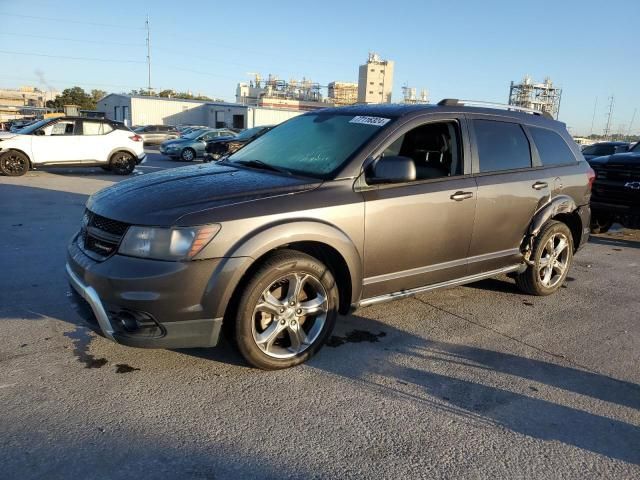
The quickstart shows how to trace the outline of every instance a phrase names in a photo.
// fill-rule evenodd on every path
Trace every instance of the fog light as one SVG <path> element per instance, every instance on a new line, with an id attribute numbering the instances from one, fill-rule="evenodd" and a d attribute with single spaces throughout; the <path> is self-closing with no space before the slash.
<path id="1" fill-rule="evenodd" d="M 130 313 L 125 311 L 121 311 L 116 314 L 114 319 L 125 331 L 129 332 L 133 332 L 138 330 L 139 326 L 137 321 L 135 317 Z"/>

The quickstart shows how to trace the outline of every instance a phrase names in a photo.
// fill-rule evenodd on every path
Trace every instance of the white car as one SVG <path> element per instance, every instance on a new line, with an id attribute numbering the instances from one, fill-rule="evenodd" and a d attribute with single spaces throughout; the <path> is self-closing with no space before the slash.
<path id="1" fill-rule="evenodd" d="M 62 117 L 51 119 L 46 119 L 30 125 L 15 133 L 0 132 L 0 172 L 9 176 L 23 176 L 29 169 L 39 166 L 99 166 L 116 174 L 125 175 L 132 173 L 136 165 L 144 161 L 146 157 L 143 148 L 143 140 L 122 123 L 109 120 L 78 117 Z"/>

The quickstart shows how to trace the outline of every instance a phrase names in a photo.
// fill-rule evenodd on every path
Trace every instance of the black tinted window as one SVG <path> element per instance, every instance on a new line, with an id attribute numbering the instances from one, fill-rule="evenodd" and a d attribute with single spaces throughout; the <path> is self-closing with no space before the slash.
<path id="1" fill-rule="evenodd" d="M 485 120 L 475 120 L 474 122 L 480 166 L 480 172 L 487 172 L 523 168 L 531 167 L 531 158 L 529 142 L 521 127 L 517 124 Z"/>
<path id="2" fill-rule="evenodd" d="M 557 165 L 575 162 L 576 160 L 572 152 L 564 140 L 556 133 L 547 129 L 532 127 L 529 128 L 543 165 Z"/>
<path id="3" fill-rule="evenodd" d="M 612 145 L 600 144 L 601 145 L 596 144 L 589 147 L 583 150 L 583 154 L 590 155 L 600 155 L 598 156 L 610 155 L 614 153 L 615 147 L 611 146 Z"/>

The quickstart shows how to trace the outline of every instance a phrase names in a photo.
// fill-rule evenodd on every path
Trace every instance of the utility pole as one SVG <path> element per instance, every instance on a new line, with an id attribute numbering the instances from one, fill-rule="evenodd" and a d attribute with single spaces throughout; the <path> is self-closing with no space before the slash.
<path id="1" fill-rule="evenodd" d="M 593 134 L 593 130 L 596 112 L 598 100 L 598 97 L 596 97 L 594 105 L 591 127 L 590 132 L 590 136 Z"/>
<path id="2" fill-rule="evenodd" d="M 150 41 L 150 31 L 149 18 L 147 14 L 145 25 L 146 31 L 146 39 L 147 55 L 148 77 L 148 83 L 147 87 L 149 97 L 151 94 L 151 64 Z"/>
<path id="3" fill-rule="evenodd" d="M 611 125 L 612 115 L 614 103 L 614 99 L 613 94 L 609 99 L 609 110 L 607 116 L 607 121 L 604 133 L 605 140 L 608 140 L 611 129 Z"/>

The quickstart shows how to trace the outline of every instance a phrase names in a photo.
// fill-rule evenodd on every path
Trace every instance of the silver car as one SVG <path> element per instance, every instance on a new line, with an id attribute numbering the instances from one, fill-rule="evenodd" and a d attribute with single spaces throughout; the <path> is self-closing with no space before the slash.
<path id="1" fill-rule="evenodd" d="M 183 161 L 190 162 L 199 157 L 203 157 L 205 152 L 206 142 L 221 137 L 227 137 L 232 138 L 237 134 L 229 129 L 205 129 L 203 130 L 196 130 L 177 139 L 169 140 L 162 143 L 160 147 L 160 153 L 169 157 Z"/>
<path id="2" fill-rule="evenodd" d="M 173 126 L 159 125 L 148 125 L 139 127 L 133 130 L 135 133 L 142 137 L 145 144 L 159 144 L 167 140 L 178 138 L 180 136 L 180 132 Z"/>

